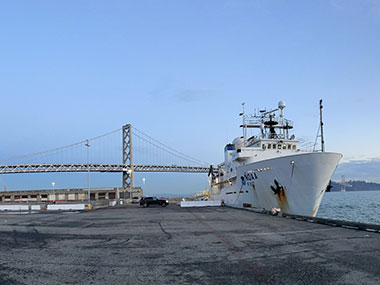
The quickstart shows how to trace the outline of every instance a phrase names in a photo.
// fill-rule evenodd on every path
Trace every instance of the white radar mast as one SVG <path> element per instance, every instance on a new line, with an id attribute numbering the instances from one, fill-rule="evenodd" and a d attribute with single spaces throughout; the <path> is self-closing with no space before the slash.
<path id="1" fill-rule="evenodd" d="M 278 108 L 279 108 L 281 112 L 280 115 L 281 125 L 284 126 L 284 115 L 283 111 L 286 106 L 286 104 L 283 100 L 279 101 L 278 106 Z M 284 137 L 285 135 L 285 129 L 282 130 Z M 280 132 L 281 134 L 281 129 Z"/>

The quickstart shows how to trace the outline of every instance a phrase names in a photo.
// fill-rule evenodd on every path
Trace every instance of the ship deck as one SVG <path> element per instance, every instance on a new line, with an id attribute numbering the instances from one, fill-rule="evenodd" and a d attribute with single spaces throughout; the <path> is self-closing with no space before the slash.
<path id="1" fill-rule="evenodd" d="M 319 284 L 353 283 L 380 284 L 380 234 L 376 233 L 312 223 L 224 207 L 212 208 L 181 208 L 177 206 L 141 208 L 134 205 L 120 207 L 81 212 L 45 212 L 21 215 L 0 213 L 0 263 L 0 284 L 253 284 Z"/>

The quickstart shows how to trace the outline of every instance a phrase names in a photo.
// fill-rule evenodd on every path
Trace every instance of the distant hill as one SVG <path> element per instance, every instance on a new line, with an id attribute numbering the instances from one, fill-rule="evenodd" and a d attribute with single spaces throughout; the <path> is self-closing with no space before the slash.
<path id="1" fill-rule="evenodd" d="M 351 185 L 353 186 L 351 187 L 346 187 L 346 191 L 371 191 L 380 190 L 380 183 L 371 182 L 350 180 L 351 181 L 347 181 L 346 184 Z M 333 187 L 331 190 L 331 192 L 337 192 L 341 191 L 342 187 L 343 186 L 335 181 L 332 181 L 332 185 Z"/>

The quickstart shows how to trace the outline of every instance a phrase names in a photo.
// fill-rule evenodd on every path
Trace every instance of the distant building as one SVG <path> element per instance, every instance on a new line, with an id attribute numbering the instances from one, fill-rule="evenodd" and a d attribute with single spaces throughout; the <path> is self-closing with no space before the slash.
<path id="1" fill-rule="evenodd" d="M 13 191 L 8 191 L 0 192 L 0 203 L 36 202 L 34 203 L 49 202 L 65 202 L 88 201 L 88 189 L 58 189 L 54 190 L 35 190 Z M 131 189 L 127 188 L 116 187 L 114 188 L 98 188 L 90 189 L 90 201 L 107 200 L 113 200 L 124 199 L 128 201 L 134 197 L 137 197 L 141 198 L 143 194 L 142 188 L 136 187 Z"/>

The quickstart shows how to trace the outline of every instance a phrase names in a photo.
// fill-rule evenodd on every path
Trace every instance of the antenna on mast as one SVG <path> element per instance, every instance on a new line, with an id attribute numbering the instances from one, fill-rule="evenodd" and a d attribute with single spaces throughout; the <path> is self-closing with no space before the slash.
<path id="1" fill-rule="evenodd" d="M 322 99 L 321 98 L 319 102 L 320 104 L 320 122 L 321 138 L 321 149 L 323 153 L 325 150 L 325 145 L 323 132 L 323 128 L 322 111 L 323 107 L 322 103 Z"/>

